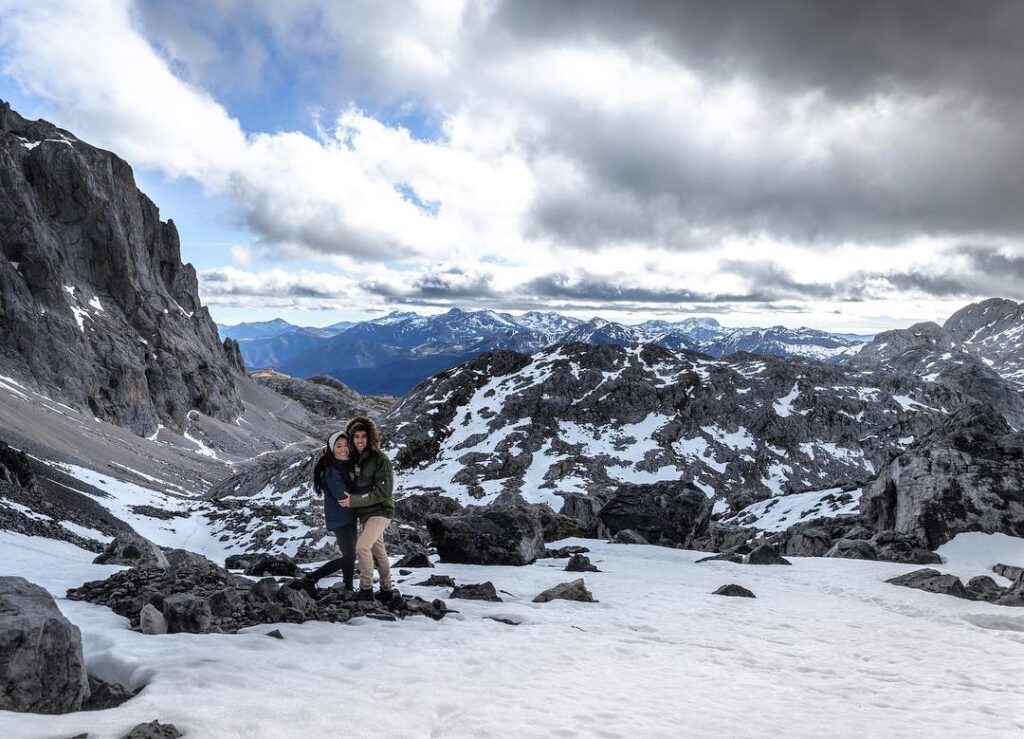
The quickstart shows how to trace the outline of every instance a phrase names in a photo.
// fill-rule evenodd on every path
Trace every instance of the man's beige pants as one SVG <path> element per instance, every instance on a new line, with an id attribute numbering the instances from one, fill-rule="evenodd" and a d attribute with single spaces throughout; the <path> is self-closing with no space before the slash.
<path id="1" fill-rule="evenodd" d="M 373 516 L 362 522 L 362 529 L 357 540 L 356 547 L 358 559 L 360 586 L 364 590 L 372 588 L 374 564 L 376 566 L 380 577 L 379 588 L 383 590 L 391 590 L 390 566 L 383 538 L 384 531 L 390 523 L 390 519 L 383 516 Z"/>

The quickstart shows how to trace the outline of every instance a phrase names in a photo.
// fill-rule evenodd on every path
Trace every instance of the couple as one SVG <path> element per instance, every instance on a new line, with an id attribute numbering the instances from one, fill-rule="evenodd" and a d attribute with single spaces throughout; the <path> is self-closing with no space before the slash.
<path id="1" fill-rule="evenodd" d="M 328 446 L 314 468 L 313 481 L 314 489 L 323 496 L 326 528 L 334 533 L 342 556 L 327 563 L 302 579 L 313 586 L 320 579 L 341 570 L 344 589 L 352 590 L 356 557 L 358 553 L 360 589 L 357 598 L 361 600 L 373 600 L 373 569 L 375 564 L 379 574 L 378 599 L 389 604 L 395 596 L 390 577 L 390 565 L 384 543 L 384 532 L 396 512 L 393 496 L 393 472 L 390 460 L 380 451 L 378 430 L 373 420 L 364 416 L 357 416 L 347 423 L 346 429 L 329 436 Z M 357 535 L 357 518 L 361 529 Z"/>

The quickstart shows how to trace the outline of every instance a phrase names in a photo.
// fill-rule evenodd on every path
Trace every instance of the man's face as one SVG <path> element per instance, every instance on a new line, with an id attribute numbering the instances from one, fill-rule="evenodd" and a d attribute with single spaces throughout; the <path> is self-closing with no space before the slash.
<path id="1" fill-rule="evenodd" d="M 334 456 L 339 459 L 346 459 L 349 455 L 349 447 L 348 440 L 341 436 L 335 443 L 333 450 Z"/>
<path id="2" fill-rule="evenodd" d="M 355 432 L 353 436 L 354 445 L 360 453 L 364 451 L 367 445 L 368 439 L 368 432 L 360 430 Z"/>

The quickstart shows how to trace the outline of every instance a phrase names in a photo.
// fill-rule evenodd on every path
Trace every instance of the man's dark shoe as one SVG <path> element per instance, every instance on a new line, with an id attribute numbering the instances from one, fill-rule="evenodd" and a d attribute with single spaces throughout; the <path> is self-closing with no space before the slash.
<path id="1" fill-rule="evenodd" d="M 380 590 L 376 595 L 377 600 L 381 602 L 383 605 L 388 606 L 393 602 L 396 596 L 398 596 L 398 591 L 393 589 L 387 590 Z"/>
<path id="2" fill-rule="evenodd" d="M 368 589 L 363 589 L 361 588 L 358 593 L 356 597 L 356 601 L 373 601 L 374 595 L 372 588 Z"/>

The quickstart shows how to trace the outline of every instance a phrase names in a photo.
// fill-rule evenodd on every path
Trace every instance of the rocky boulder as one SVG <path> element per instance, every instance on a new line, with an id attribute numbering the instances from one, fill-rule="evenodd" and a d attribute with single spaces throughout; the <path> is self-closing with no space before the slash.
<path id="1" fill-rule="evenodd" d="M 870 560 L 874 561 L 878 559 L 878 555 L 874 546 L 868 541 L 860 540 L 840 539 L 826 552 L 825 557 Z"/>
<path id="2" fill-rule="evenodd" d="M 275 555 L 269 554 L 260 554 L 244 570 L 244 575 L 259 577 L 269 575 L 291 577 L 301 577 L 304 573 L 294 560 L 290 556 L 282 554 Z"/>
<path id="3" fill-rule="evenodd" d="M 779 554 L 775 548 L 769 545 L 761 545 L 752 550 L 751 552 L 744 556 L 742 562 L 751 565 L 791 565 L 791 563 Z"/>
<path id="4" fill-rule="evenodd" d="M 435 514 L 428 516 L 426 521 L 432 542 L 443 562 L 453 563 L 491 565 L 528 565 L 544 555 L 544 530 L 535 510 L 522 506 L 510 506 L 503 508 L 471 508 L 451 516 Z"/>
<path id="5" fill-rule="evenodd" d="M 1002 417 L 992 412 L 970 412 L 952 414 L 943 426 L 882 469 L 877 478 L 865 487 L 861 499 L 861 513 L 880 531 L 892 531 L 913 535 L 928 549 L 935 549 L 960 532 L 977 531 L 1024 536 L 1024 432 L 1013 431 Z"/>
<path id="6" fill-rule="evenodd" d="M 598 602 L 593 598 L 593 594 L 586 588 L 583 578 L 568 582 L 562 583 L 546 590 L 536 596 L 532 601 L 536 603 L 545 603 L 554 600 L 566 600 L 591 603 Z"/>
<path id="7" fill-rule="evenodd" d="M 498 596 L 494 585 L 490 582 L 476 584 L 470 584 L 454 587 L 449 597 L 453 599 L 481 600 L 491 602 L 502 602 L 502 599 Z"/>
<path id="8" fill-rule="evenodd" d="M 756 596 L 748 589 L 742 586 L 735 584 L 727 584 L 720 587 L 711 594 L 734 597 L 738 597 L 755 598 Z"/>
<path id="9" fill-rule="evenodd" d="M 582 554 L 574 554 L 566 565 L 565 571 L 574 572 L 600 572 L 600 570 L 591 562 L 589 558 Z"/>
<path id="10" fill-rule="evenodd" d="M 163 551 L 154 543 L 137 534 L 123 534 L 118 535 L 106 545 L 103 552 L 92 561 L 96 564 L 123 565 L 134 567 L 154 567 L 165 568 L 169 567 L 169 562 Z"/>
<path id="11" fill-rule="evenodd" d="M 696 538 L 705 533 L 709 525 L 713 502 L 705 493 L 688 481 L 627 485 L 620 487 L 614 496 L 598 513 L 600 520 L 612 534 L 625 530 L 633 530 L 652 543 L 665 543 L 689 546 Z"/>
<path id="12" fill-rule="evenodd" d="M 89 685 L 83 657 L 80 630 L 65 618 L 48 592 L 20 577 L 0 576 L 0 710 L 54 714 L 79 710 L 89 695 Z"/>
<path id="13" fill-rule="evenodd" d="M 929 592 L 950 595 L 960 598 L 969 599 L 970 595 L 959 578 L 953 575 L 942 574 L 932 568 L 924 568 L 887 580 L 886 583 L 922 590 Z"/>

